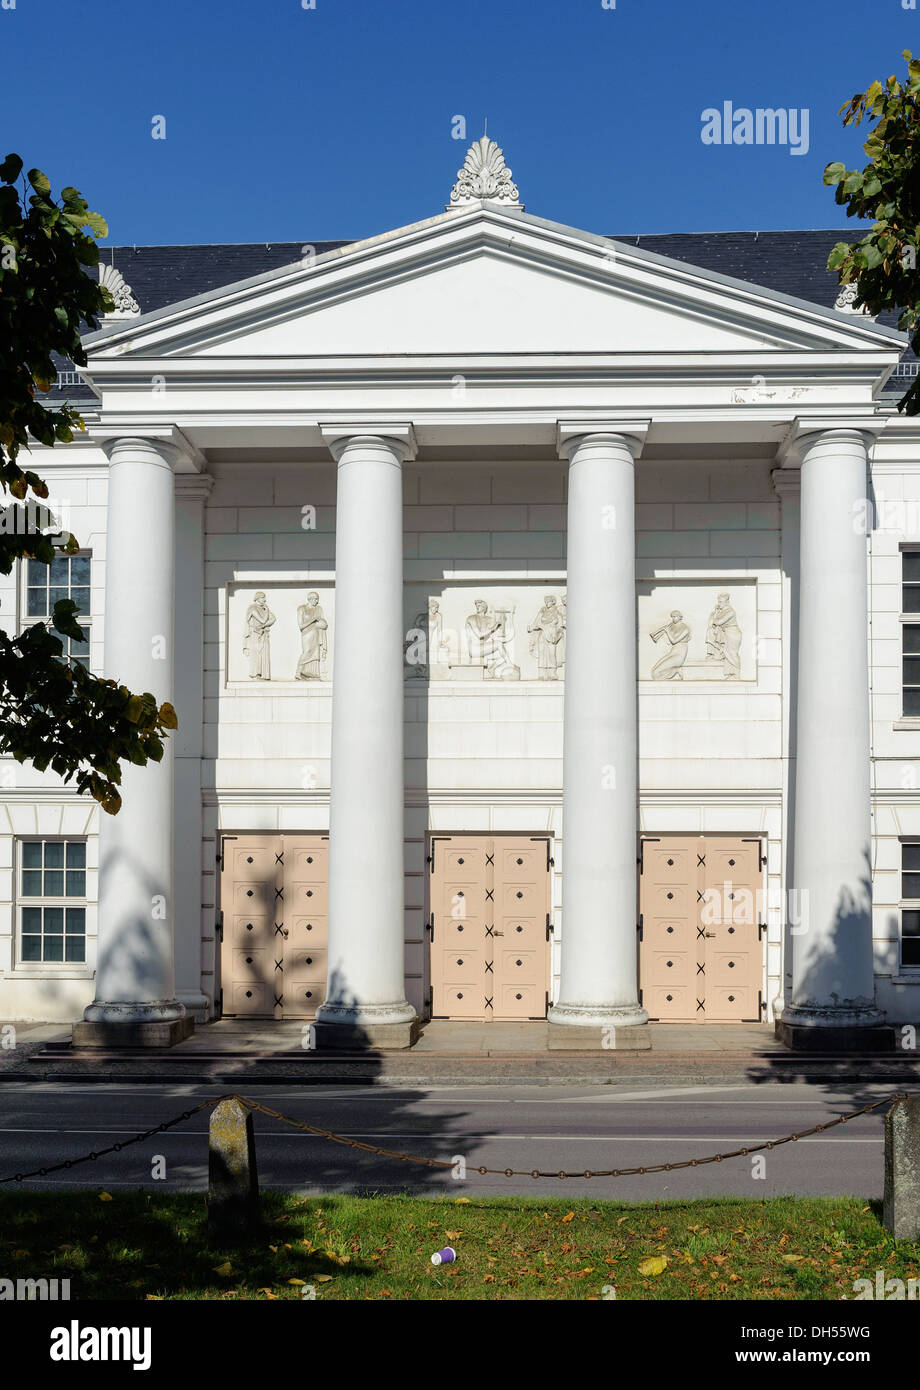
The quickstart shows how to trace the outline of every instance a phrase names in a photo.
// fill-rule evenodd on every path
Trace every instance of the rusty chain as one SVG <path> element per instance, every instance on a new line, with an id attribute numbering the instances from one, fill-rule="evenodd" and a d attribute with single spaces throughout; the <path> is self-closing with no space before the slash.
<path id="1" fill-rule="evenodd" d="M 116 1152 L 170 1129 L 223 1100 L 235 1100 L 254 1113 L 259 1113 L 322 1139 L 363 1152 L 429 1168 L 454 1169 L 454 1161 L 419 1156 L 367 1143 L 290 1117 L 239 1094 L 231 1093 L 206 1100 L 178 1116 L 127 1139 L 77 1158 L 0 1178 L 0 1185 L 48 1175 Z M 565 1179 L 615 1178 L 673 1171 L 716 1163 L 773 1149 L 829 1130 L 896 1101 L 920 1098 L 908 1092 L 893 1092 L 878 1100 L 832 1120 L 780 1138 L 705 1157 L 660 1164 L 602 1170 L 523 1170 L 494 1168 L 484 1165 L 470 1165 L 467 1170 L 481 1175 Z"/>
<path id="2" fill-rule="evenodd" d="M 214 1100 L 206 1100 L 171 1120 L 163 1122 L 154 1127 L 125 1140 L 117 1142 L 101 1150 L 93 1150 L 79 1158 L 65 1160 L 57 1164 L 44 1166 L 26 1173 L 18 1173 L 0 1178 L 0 1185 L 12 1182 L 21 1182 L 29 1178 L 39 1176 L 44 1177 L 50 1173 L 69 1169 L 80 1164 L 97 1159 L 110 1153 L 119 1152 L 123 1149 L 172 1128 L 201 1111 L 218 1102 Z"/>
<path id="3" fill-rule="evenodd" d="M 470 1165 L 467 1170 L 483 1175 L 489 1174 L 508 1177 L 553 1178 L 560 1179 L 575 1178 L 620 1177 L 672 1171 L 714 1163 L 767 1150 L 828 1130 L 897 1100 L 913 1099 L 910 1093 L 893 1092 L 879 1100 L 832 1120 L 782 1138 L 703 1158 L 653 1165 L 603 1170 L 565 1171 L 503 1169 Z M 236 1094 L 229 1096 L 250 1109 L 332 1142 L 381 1156 L 432 1168 L 452 1169 L 455 1165 L 452 1161 L 421 1157 L 352 1139 L 306 1122 L 294 1120 L 259 1103 Z"/>

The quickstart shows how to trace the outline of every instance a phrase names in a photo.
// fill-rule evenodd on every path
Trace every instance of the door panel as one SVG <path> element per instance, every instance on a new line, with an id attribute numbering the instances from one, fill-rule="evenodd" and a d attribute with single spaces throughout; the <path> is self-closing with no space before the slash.
<path id="1" fill-rule="evenodd" d="M 758 893 L 762 886 L 761 839 L 715 836 L 678 836 L 643 839 L 640 878 L 641 941 L 640 946 L 640 983 L 644 1004 L 651 1018 L 663 1021 L 699 1022 L 756 1021 L 761 1017 L 763 952 Z"/>
<path id="2" fill-rule="evenodd" d="M 550 902 L 550 877 L 546 837 L 457 836 L 431 838 L 429 858 L 432 1016 L 460 1019 L 526 1019 L 545 1016 L 549 961 L 547 927 Z"/>
<path id="3" fill-rule="evenodd" d="M 311 1018 L 325 996 L 328 935 L 328 837 L 316 835 L 264 834 L 224 838 L 221 890 L 223 928 L 222 983 L 225 1015 L 282 1018 Z"/>

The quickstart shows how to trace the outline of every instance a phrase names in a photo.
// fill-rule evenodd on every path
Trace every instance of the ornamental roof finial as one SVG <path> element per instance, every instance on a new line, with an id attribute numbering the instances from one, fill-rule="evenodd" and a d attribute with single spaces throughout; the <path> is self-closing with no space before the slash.
<path id="1" fill-rule="evenodd" d="M 463 167 L 459 170 L 457 180 L 451 192 L 447 210 L 468 206 L 479 201 L 486 200 L 523 210 L 517 187 L 513 182 L 511 170 L 507 168 L 502 150 L 496 142 L 488 137 L 486 121 L 483 136 L 472 143 L 467 152 Z"/>

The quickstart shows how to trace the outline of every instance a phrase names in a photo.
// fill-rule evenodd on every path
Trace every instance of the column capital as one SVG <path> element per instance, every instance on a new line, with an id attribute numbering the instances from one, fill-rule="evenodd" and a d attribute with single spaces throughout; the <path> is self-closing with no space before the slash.
<path id="1" fill-rule="evenodd" d="M 198 473 L 178 473 L 175 478 L 175 490 L 177 498 L 206 502 L 212 491 L 215 480 L 212 475 L 204 472 Z"/>
<path id="2" fill-rule="evenodd" d="M 204 457 L 197 448 L 177 426 L 168 424 L 127 424 L 120 426 L 114 423 L 90 425 L 87 432 L 91 439 L 99 443 L 109 459 L 116 450 L 132 446 L 156 450 L 175 469 L 181 464 L 194 473 L 204 467 Z"/>
<path id="3" fill-rule="evenodd" d="M 579 442 L 589 437 L 599 442 L 604 439 L 625 444 L 634 458 L 638 457 L 644 445 L 651 423 L 650 419 L 598 420 L 561 420 L 557 420 L 557 451 L 560 457 L 571 458 L 572 452 Z"/>
<path id="4" fill-rule="evenodd" d="M 771 481 L 774 490 L 781 499 L 789 495 L 799 495 L 801 490 L 801 468 L 788 462 L 786 465 L 772 469 L 771 474 Z"/>
<path id="5" fill-rule="evenodd" d="M 794 420 L 777 451 L 777 462 L 780 467 L 800 467 L 809 449 L 822 438 L 830 442 L 858 438 L 868 452 L 877 437 L 884 429 L 885 421 L 874 414 L 842 420 L 838 418 L 804 419 L 800 417 Z"/>
<path id="6" fill-rule="evenodd" d="M 395 451 L 399 453 L 402 462 L 414 459 L 417 454 L 417 440 L 412 422 L 354 422 L 349 424 L 320 424 L 320 432 L 324 441 L 337 461 L 347 446 L 361 440 L 392 445 Z"/>

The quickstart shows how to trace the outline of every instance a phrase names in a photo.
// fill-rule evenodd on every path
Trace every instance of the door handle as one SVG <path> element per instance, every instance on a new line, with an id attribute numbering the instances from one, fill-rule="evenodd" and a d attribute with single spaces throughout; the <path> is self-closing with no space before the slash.
<path id="1" fill-rule="evenodd" d="M 493 934 L 496 937 L 503 937 L 505 933 L 502 931 L 494 931 Z"/>
<path id="2" fill-rule="evenodd" d="M 289 937 L 289 929 L 282 929 L 282 935 L 285 940 Z"/>
<path id="3" fill-rule="evenodd" d="M 715 932 L 711 932 L 707 931 L 704 936 L 707 938 L 715 938 L 716 934 Z"/>

